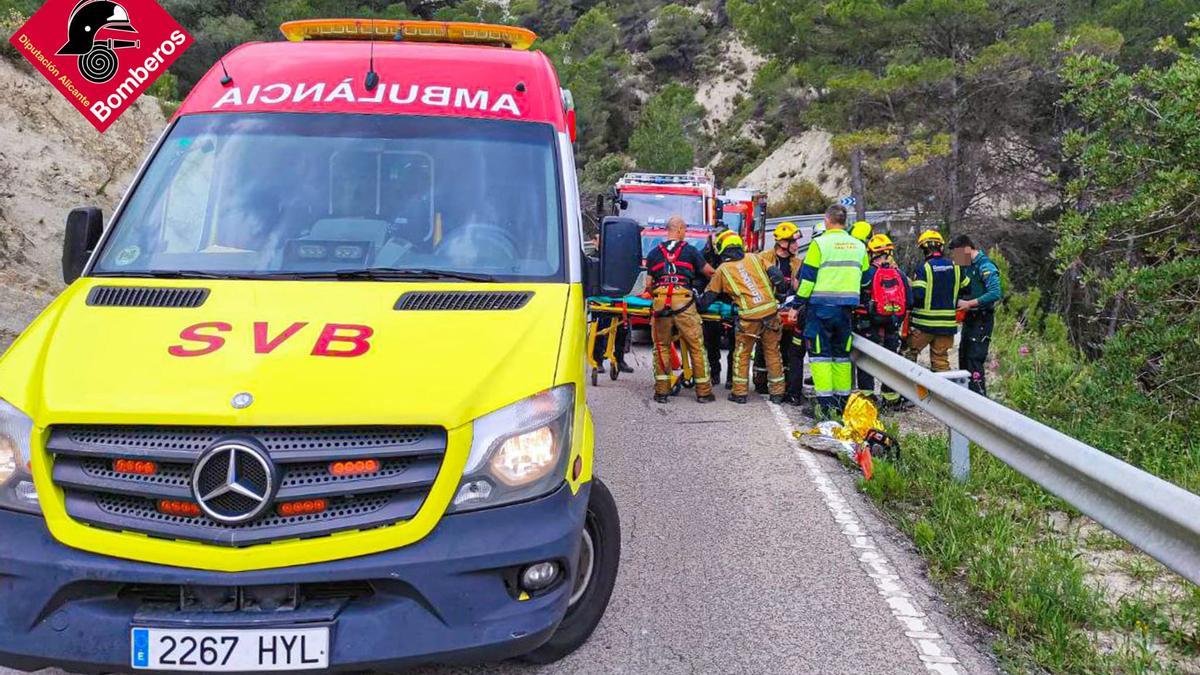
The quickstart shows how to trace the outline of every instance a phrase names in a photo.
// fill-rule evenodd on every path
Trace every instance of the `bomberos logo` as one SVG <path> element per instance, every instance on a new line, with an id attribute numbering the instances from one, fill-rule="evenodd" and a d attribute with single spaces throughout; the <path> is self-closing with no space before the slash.
<path id="1" fill-rule="evenodd" d="M 107 129 L 194 41 L 155 0 L 49 0 L 9 39 L 12 45 L 70 101 L 100 131 Z"/>

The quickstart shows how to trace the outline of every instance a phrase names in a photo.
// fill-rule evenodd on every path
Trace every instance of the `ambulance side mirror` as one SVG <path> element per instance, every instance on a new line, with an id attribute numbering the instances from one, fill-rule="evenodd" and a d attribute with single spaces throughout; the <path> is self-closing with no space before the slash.
<path id="1" fill-rule="evenodd" d="M 598 295 L 617 297 L 629 294 L 641 271 L 642 266 L 641 243 L 641 227 L 635 220 L 611 216 L 603 219 L 600 229 L 600 246 L 598 262 L 588 266 L 587 294 L 591 296 Z"/>
<path id="2" fill-rule="evenodd" d="M 80 207 L 69 212 L 66 222 L 62 260 L 63 281 L 68 285 L 80 277 L 91 253 L 99 242 L 103 229 L 103 211 L 97 207 Z"/>

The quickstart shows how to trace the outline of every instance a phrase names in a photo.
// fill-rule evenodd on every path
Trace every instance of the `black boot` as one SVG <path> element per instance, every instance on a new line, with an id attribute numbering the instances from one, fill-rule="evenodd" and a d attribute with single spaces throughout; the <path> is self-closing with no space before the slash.
<path id="1" fill-rule="evenodd" d="M 783 402 L 790 405 L 798 407 L 803 405 L 803 398 L 799 396 L 788 395 L 784 397 Z"/>
<path id="2" fill-rule="evenodd" d="M 770 402 L 775 404 L 779 404 L 783 403 L 785 398 L 784 395 L 778 394 L 772 394 L 769 398 Z"/>
<path id="3" fill-rule="evenodd" d="M 984 397 L 987 397 L 986 381 L 983 372 L 973 372 L 972 377 L 967 387 L 972 391 Z"/>
<path id="4" fill-rule="evenodd" d="M 726 390 L 731 390 L 733 385 L 732 381 L 726 381 L 724 386 Z"/>
<path id="5" fill-rule="evenodd" d="M 721 384 L 720 371 L 714 371 L 710 373 L 711 378 L 711 382 L 714 386 Z"/>
<path id="6" fill-rule="evenodd" d="M 731 393 L 728 397 L 728 400 L 738 404 L 747 404 L 748 400 L 746 395 L 739 395 Z"/>
<path id="7" fill-rule="evenodd" d="M 656 403 L 664 404 L 668 403 L 670 399 L 669 395 L 665 394 L 654 394 L 653 399 Z"/>
<path id="8" fill-rule="evenodd" d="M 619 372 L 624 373 L 633 373 L 635 372 L 634 368 L 630 366 L 623 360 L 618 360 L 618 364 L 617 362 Z"/>
<path id="9" fill-rule="evenodd" d="M 716 401 L 715 395 L 710 393 L 705 395 L 698 395 L 696 400 L 700 403 L 707 403 Z"/>

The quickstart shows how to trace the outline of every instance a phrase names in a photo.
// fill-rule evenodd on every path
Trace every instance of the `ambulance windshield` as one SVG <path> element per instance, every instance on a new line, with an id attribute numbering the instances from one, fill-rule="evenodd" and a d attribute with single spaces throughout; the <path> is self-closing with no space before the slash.
<path id="1" fill-rule="evenodd" d="M 444 272 L 483 279 L 549 281 L 564 280 L 564 231 L 556 136 L 550 125 L 493 120 L 374 115 L 273 113 L 196 115 L 181 118 L 155 156 L 118 219 L 92 273 L 137 276 L 184 273 L 237 277 L 321 277 L 370 270 Z"/>

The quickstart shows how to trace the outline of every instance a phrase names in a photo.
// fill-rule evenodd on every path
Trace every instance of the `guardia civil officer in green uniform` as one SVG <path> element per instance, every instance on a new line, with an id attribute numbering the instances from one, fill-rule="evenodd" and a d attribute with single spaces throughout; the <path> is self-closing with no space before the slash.
<path id="1" fill-rule="evenodd" d="M 852 369 L 850 355 L 852 332 L 852 312 L 859 302 L 863 274 L 870 266 L 865 244 L 846 231 L 847 210 L 843 205 L 835 204 L 827 209 L 824 223 L 827 229 L 825 233 L 811 242 L 801 269 L 797 296 L 807 304 L 807 316 L 804 330 L 816 399 L 816 414 L 835 416 L 842 411 L 852 389 Z"/>
<path id="2" fill-rule="evenodd" d="M 1003 298 L 999 269 L 974 243 L 967 235 L 960 235 L 951 240 L 949 247 L 955 263 L 965 268 L 969 281 L 967 293 L 969 299 L 959 299 L 957 309 L 967 313 L 963 322 L 959 356 L 959 368 L 971 372 L 970 390 L 987 397 L 985 367 L 992 333 L 994 326 L 995 306 Z"/>

